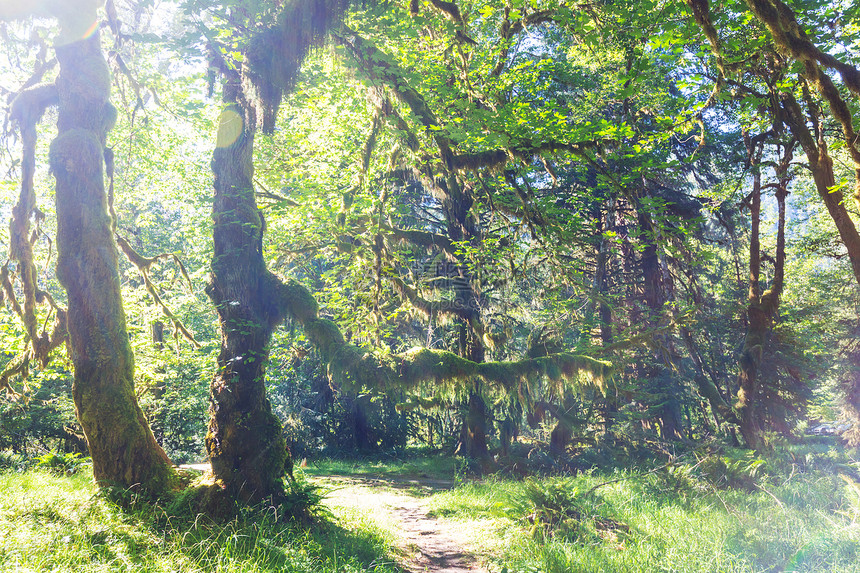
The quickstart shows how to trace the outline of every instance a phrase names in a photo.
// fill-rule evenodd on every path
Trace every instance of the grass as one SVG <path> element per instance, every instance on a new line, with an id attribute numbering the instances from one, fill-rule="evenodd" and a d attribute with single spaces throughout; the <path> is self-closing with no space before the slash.
<path id="1" fill-rule="evenodd" d="M 828 459 L 832 451 L 822 456 L 810 451 L 812 463 L 781 468 L 779 460 L 748 459 L 749 454 L 734 453 L 717 462 L 710 455 L 651 472 L 616 470 L 611 473 L 586 472 L 575 477 L 531 479 L 516 481 L 500 478 L 469 484 L 433 495 L 430 508 L 438 515 L 496 532 L 496 544 L 487 551 L 497 571 L 532 573 L 619 572 L 663 571 L 668 572 L 736 572 L 797 571 L 847 573 L 860 571 L 860 485 L 835 471 L 845 466 Z"/>
<path id="2" fill-rule="evenodd" d="M 214 523 L 201 516 L 170 517 L 160 508 L 142 504 L 131 511 L 121 510 L 97 493 L 86 471 L 68 477 L 37 468 L 22 472 L 6 471 L 0 478 L 0 571 L 21 572 L 40 571 L 63 572 L 216 572 L 220 573 L 247 572 L 356 573 L 370 571 L 382 573 L 398 571 L 388 558 L 390 540 L 374 524 L 341 516 L 337 524 L 324 523 L 305 529 L 278 521 L 273 515 L 249 513 L 225 524 Z"/>
<path id="3" fill-rule="evenodd" d="M 825 444 L 786 446 L 763 458 L 739 450 L 689 456 L 669 465 L 642 469 L 595 470 L 570 476 L 512 479 L 494 475 L 481 482 L 458 480 L 463 471 L 458 462 L 438 456 L 324 461 L 308 468 L 307 473 L 379 478 L 380 488 L 367 497 L 367 490 L 347 480 L 337 481 L 328 503 L 333 521 L 304 529 L 277 521 L 271 514 L 248 513 L 221 525 L 200 516 L 169 516 L 160 508 L 141 504 L 128 511 L 119 509 L 95 491 L 86 467 L 74 475 L 38 467 L 25 470 L 25 464 L 6 463 L 0 475 L 0 571 L 95 572 L 99 571 L 186 572 L 397 572 L 390 558 L 400 524 L 383 506 L 384 496 L 404 495 L 399 479 L 447 480 L 457 486 L 428 496 L 428 505 L 448 529 L 488 560 L 492 573 L 665 572 L 860 572 L 860 487 L 856 454 Z M 384 487 L 388 478 L 398 488 Z"/>
<path id="4" fill-rule="evenodd" d="M 465 468 L 463 461 L 435 451 L 419 451 L 396 456 L 392 455 L 361 458 L 326 458 L 308 462 L 303 471 L 310 476 L 318 476 L 335 475 L 380 478 L 389 477 L 421 479 L 452 480 Z"/>

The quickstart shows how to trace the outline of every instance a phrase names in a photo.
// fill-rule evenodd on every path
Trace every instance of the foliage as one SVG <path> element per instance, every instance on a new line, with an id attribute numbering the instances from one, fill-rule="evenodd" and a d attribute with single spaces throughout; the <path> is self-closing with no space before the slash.
<path id="1" fill-rule="evenodd" d="M 79 472 L 83 468 L 92 464 L 88 458 L 84 458 L 79 452 L 67 453 L 48 452 L 35 458 L 35 467 L 60 475 L 72 475 Z"/>
<path id="2" fill-rule="evenodd" d="M 160 3 L 113 1 L 122 33 L 104 40 L 113 66 L 113 102 L 120 112 L 108 143 L 116 156 L 112 180 L 116 231 L 143 256 L 177 255 L 188 274 L 160 259 L 150 268 L 151 290 L 132 265 L 121 262 L 122 294 L 135 361 L 135 391 L 159 442 L 176 463 L 201 460 L 219 333 L 203 290 L 212 260 L 210 137 L 219 110 L 212 96 L 216 72 L 240 69 L 246 52 L 266 133 L 254 148 L 255 189 L 266 229 L 260 247 L 268 267 L 287 276 L 295 319 L 271 341 L 266 387 L 296 459 L 334 452 L 398 453 L 415 444 L 452 447 L 461 439 L 471 393 L 485 402 L 485 431 L 494 454 L 516 433 L 534 452 L 530 469 L 607 468 L 620 459 L 646 459 L 708 440 L 736 441 L 739 347 L 745 336 L 752 168 L 746 138 L 784 146 L 793 133 L 788 105 L 793 99 L 834 165 L 834 183 L 823 197 L 812 171 L 813 149 L 797 150 L 789 185 L 785 285 L 779 309 L 762 340 L 754 412 L 772 455 L 715 453 L 653 473 L 643 488 L 670 489 L 691 503 L 700 494 L 761 494 L 770 473 L 792 467 L 822 471 L 826 461 L 793 458 L 792 448 L 819 422 L 851 419 L 859 304 L 849 251 L 826 201 L 849 189 L 857 159 L 850 133 L 858 111 L 849 67 L 857 65 L 858 10 L 846 3 L 792 2 L 800 26 L 821 53 L 801 52 L 754 8 L 763 2 L 598 3 L 579 10 L 554 0 L 513 4 L 492 0 L 456 4 L 432 3 L 353 5 L 330 1 L 314 23 L 339 24 L 331 37 L 312 25 L 295 52 L 314 46 L 301 68 L 270 59 L 266 48 L 288 42 L 284 2 L 189 0 Z M 60 347 L 51 364 L 8 379 L 19 398 L 0 402 L 0 449 L 27 453 L 49 450 L 83 453 L 86 447 L 73 413 L 68 365 Z M 41 21 L 2 23 L 2 92 L 10 99 L 28 80 L 52 82 L 49 58 L 53 24 Z M 45 146 L 37 147 L 35 189 L 39 206 L 33 245 L 39 288 L 64 305 L 53 264 L 56 223 Z M 544 508 L 585 503 L 567 487 L 535 486 L 537 531 L 574 530 L 581 519 Z M 12 121 L 3 139 L 0 218 L 7 229 L 20 184 L 20 141 Z M 32 344 L 7 288 L 0 325 L 4 368 Z M 775 270 L 775 201 L 764 193 L 760 237 L 763 289 Z M 849 115 L 809 78 L 814 66 L 831 77 Z M 775 152 L 765 150 L 759 171 L 767 189 L 776 189 Z M 203 345 L 197 351 L 180 340 L 178 325 L 163 320 L 166 307 Z M 503 465 L 514 475 L 525 465 L 515 440 Z M 57 117 L 50 110 L 37 128 L 42 141 L 52 137 Z M 8 269 L 20 300 L 19 268 L 10 253 Z M 595 532 L 593 507 L 575 509 Z M 554 429 L 562 439 L 561 451 L 546 453 Z M 849 198 L 837 203 L 848 209 L 843 221 L 857 216 Z M 573 562 L 563 550 L 550 568 Z"/>
<path id="3" fill-rule="evenodd" d="M 584 494 L 571 480 L 555 479 L 536 480 L 528 479 L 524 481 L 518 497 L 511 499 L 511 506 L 508 512 L 511 517 L 529 523 L 531 535 L 537 539 L 549 541 L 556 539 L 585 543 L 598 539 L 597 533 L 612 530 L 617 532 L 628 530 L 627 526 L 605 515 L 606 507 L 598 497 Z"/>
<path id="4" fill-rule="evenodd" d="M 290 480 L 284 500 L 281 504 L 281 509 L 293 518 L 305 521 L 311 519 L 331 518 L 332 514 L 322 503 L 326 495 L 325 488 L 307 481 L 301 473 L 299 478 Z"/>
<path id="5" fill-rule="evenodd" d="M 164 507 L 141 502 L 122 509 L 96 493 L 90 479 L 83 474 L 62 476 L 35 469 L 22 474 L 0 473 L 0 488 L 5 494 L 0 502 L 0 561 L 7 568 L 69 572 L 106 570 L 117 571 L 245 572 L 250 571 L 285 571 L 301 573 L 396 571 L 386 554 L 387 546 L 379 532 L 359 523 L 338 525 L 322 521 L 308 530 L 285 522 L 271 512 L 247 511 L 232 521 L 217 523 L 202 515 L 167 515 Z"/>
<path id="6" fill-rule="evenodd" d="M 702 472 L 700 463 L 680 460 L 659 470 L 621 469 L 583 473 L 575 477 L 514 481 L 500 478 L 482 483 L 470 483 L 433 496 L 430 503 L 435 513 L 457 521 L 467 528 L 483 527 L 499 532 L 496 540 L 487 542 L 490 558 L 500 570 L 523 572 L 618 571 L 670 570 L 675 571 L 758 571 L 774 568 L 809 571 L 854 571 L 860 543 L 860 530 L 853 518 L 855 489 L 831 469 L 834 460 L 849 461 L 853 459 L 838 447 L 794 446 L 793 456 L 811 463 L 780 468 L 779 457 L 756 460 L 735 451 L 711 458 L 720 469 L 709 474 Z M 716 489 L 713 484 L 726 482 L 725 469 L 746 481 L 754 464 L 755 481 L 764 488 Z M 522 517 L 534 514 L 542 519 L 534 523 Z"/>

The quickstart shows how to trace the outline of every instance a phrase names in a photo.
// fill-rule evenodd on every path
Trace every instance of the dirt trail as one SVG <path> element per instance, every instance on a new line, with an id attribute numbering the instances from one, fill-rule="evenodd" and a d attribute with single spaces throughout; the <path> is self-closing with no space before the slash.
<path id="1" fill-rule="evenodd" d="M 442 522 L 429 514 L 424 497 L 433 491 L 450 487 L 452 483 L 435 480 L 422 480 L 367 478 L 328 476 L 314 480 L 335 488 L 329 498 L 333 504 L 353 508 L 360 512 L 385 510 L 397 525 L 400 538 L 399 548 L 405 555 L 399 564 L 407 573 L 486 573 L 486 569 L 479 564 L 475 555 L 468 551 L 469 542 L 459 536 Z M 338 486 L 342 486 L 344 490 L 337 490 Z"/>
<path id="2" fill-rule="evenodd" d="M 480 564 L 475 555 L 468 550 L 469 541 L 442 522 L 429 514 L 425 499 L 432 492 L 453 487 L 453 482 L 443 480 L 423 479 L 412 479 L 400 477 L 372 477 L 332 476 L 312 477 L 314 482 L 333 488 L 326 499 L 331 504 L 350 508 L 362 513 L 373 513 L 384 510 L 396 524 L 399 537 L 399 548 L 403 556 L 399 564 L 406 573 L 488 573 Z M 209 464 L 183 464 L 181 468 L 204 472 L 211 471 Z"/>

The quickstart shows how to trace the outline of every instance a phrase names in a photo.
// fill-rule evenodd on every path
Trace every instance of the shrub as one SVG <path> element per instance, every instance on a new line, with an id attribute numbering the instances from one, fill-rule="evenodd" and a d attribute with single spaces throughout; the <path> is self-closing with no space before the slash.
<path id="1" fill-rule="evenodd" d="M 740 457 L 721 456 L 712 454 L 699 459 L 698 467 L 704 478 L 714 487 L 723 489 L 728 488 L 739 489 L 752 492 L 758 489 L 755 480 L 766 468 L 766 462 L 762 459 L 753 457 L 752 451 L 744 454 Z"/>
<path id="2" fill-rule="evenodd" d="M 527 479 L 523 484 L 522 491 L 512 497 L 509 511 L 510 517 L 529 522 L 531 536 L 540 539 L 563 539 L 569 541 L 591 541 L 597 538 L 616 537 L 618 532 L 627 533 L 630 528 L 609 514 L 608 507 L 598 496 L 584 494 L 568 479 L 559 479 L 539 480 Z"/>
<path id="3" fill-rule="evenodd" d="M 48 452 L 35 458 L 36 461 L 35 466 L 60 475 L 72 475 L 78 472 L 84 466 L 91 462 L 89 457 L 82 457 L 80 453 L 66 453 Z"/>

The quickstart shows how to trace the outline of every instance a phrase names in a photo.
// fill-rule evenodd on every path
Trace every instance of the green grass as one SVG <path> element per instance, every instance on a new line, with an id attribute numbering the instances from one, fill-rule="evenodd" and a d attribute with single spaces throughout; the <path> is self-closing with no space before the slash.
<path id="1" fill-rule="evenodd" d="M 397 456 L 386 456 L 363 458 L 349 458 L 321 459 L 307 462 L 304 472 L 310 476 L 340 475 L 345 476 L 370 477 L 388 477 L 451 480 L 460 474 L 465 466 L 462 461 L 451 456 L 435 452 L 422 453 L 418 452 Z"/>
<path id="2" fill-rule="evenodd" d="M 637 572 L 860 572 L 860 485 L 857 480 L 858 462 L 844 451 L 827 445 L 788 446 L 763 459 L 739 450 L 687 458 L 673 465 L 650 470 L 620 469 L 588 472 L 574 477 L 529 478 L 521 482 L 496 476 L 482 482 L 455 480 L 462 468 L 457 462 L 433 455 L 398 459 L 333 460 L 309 466 L 307 473 L 349 475 L 387 479 L 452 479 L 458 486 L 429 496 L 429 506 L 451 532 L 462 532 L 464 541 L 491 561 L 491 571 L 513 573 Z M 201 516 L 169 516 L 163 509 L 140 503 L 130 510 L 121 510 L 95 490 L 86 467 L 75 476 L 9 462 L 0 475 L 0 571 L 133 572 L 391 572 L 400 571 L 391 563 L 392 547 L 401 524 L 372 497 L 363 505 L 354 503 L 366 491 L 346 480 L 337 483 L 329 501 L 333 521 L 306 529 L 278 521 L 273 515 L 248 512 L 228 523 L 217 524 Z"/>
<path id="3" fill-rule="evenodd" d="M 38 468 L 26 472 L 0 472 L 0 571 L 103 572 L 195 572 L 218 573 L 270 571 L 312 573 L 375 571 L 381 573 L 398 571 L 388 557 L 389 539 L 371 523 L 341 518 L 338 525 L 324 523 L 305 529 L 278 521 L 272 514 L 249 513 L 225 524 L 217 524 L 202 516 L 170 517 L 160 508 L 142 504 L 129 511 L 120 509 L 97 493 L 87 472 L 71 476 L 60 476 Z"/>
<path id="4" fill-rule="evenodd" d="M 860 570 L 860 486 L 834 472 L 807 466 L 785 474 L 777 470 L 767 473 L 763 467 L 778 464 L 745 459 L 742 455 L 708 466 L 704 459 L 650 473 L 617 470 L 610 474 L 586 473 L 573 478 L 549 478 L 521 481 L 494 479 L 435 494 L 430 501 L 432 510 L 438 515 L 464 522 L 474 521 L 481 529 L 496 531 L 496 544 L 487 551 L 499 571 L 544 573 L 665 571 L 670 572 L 732 572 L 797 571 L 846 573 Z M 718 475 L 714 467 L 736 474 L 752 471 L 755 476 L 729 475 L 731 483 L 747 484 L 750 488 L 726 487 L 726 475 Z M 595 485 L 616 480 L 589 493 Z"/>

